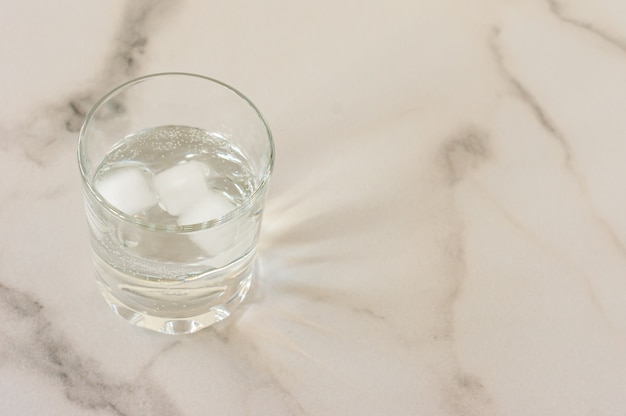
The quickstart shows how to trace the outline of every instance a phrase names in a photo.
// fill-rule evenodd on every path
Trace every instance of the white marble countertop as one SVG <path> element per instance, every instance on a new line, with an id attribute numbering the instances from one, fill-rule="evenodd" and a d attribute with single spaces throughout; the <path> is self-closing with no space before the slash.
<path id="1" fill-rule="evenodd" d="M 97 2 L 32 0 L 4 4 L 0 16 L 0 161 L 4 178 L 0 184 L 0 415 L 625 415 L 626 411 L 626 2 L 615 0 L 462 1 L 458 0 L 284 2 L 117 1 Z M 171 337 L 132 327 L 109 311 L 94 283 L 75 152 L 77 132 L 90 106 L 108 89 L 135 76 L 164 71 L 196 72 L 225 81 L 247 94 L 266 115 L 276 137 L 277 161 L 266 209 L 260 249 L 262 272 L 244 306 L 229 322 L 191 336 Z"/>

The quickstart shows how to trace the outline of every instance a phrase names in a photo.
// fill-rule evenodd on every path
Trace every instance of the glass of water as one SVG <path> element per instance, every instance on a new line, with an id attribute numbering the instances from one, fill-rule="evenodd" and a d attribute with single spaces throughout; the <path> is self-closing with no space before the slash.
<path id="1" fill-rule="evenodd" d="M 253 103 L 237 90 L 221 82 L 199 75 L 180 73 L 163 73 L 142 77 L 123 84 L 102 98 L 89 113 L 81 130 L 78 145 L 78 159 L 82 180 L 97 282 L 104 297 L 116 314 L 138 326 L 169 334 L 178 334 L 195 332 L 229 316 L 245 297 L 255 271 L 254 260 L 261 222 L 264 199 L 273 167 L 274 147 L 269 127 Z"/>

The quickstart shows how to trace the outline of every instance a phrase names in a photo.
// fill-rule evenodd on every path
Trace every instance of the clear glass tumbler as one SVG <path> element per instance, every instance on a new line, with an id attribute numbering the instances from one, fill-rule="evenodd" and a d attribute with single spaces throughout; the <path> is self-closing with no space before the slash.
<path id="1" fill-rule="evenodd" d="M 106 301 L 118 315 L 138 326 L 169 334 L 192 333 L 228 317 L 248 292 L 255 269 L 254 260 L 261 222 L 264 199 L 274 162 L 274 145 L 269 127 L 253 103 L 237 90 L 221 82 L 199 75 L 180 73 L 163 73 L 142 77 L 121 85 L 102 98 L 88 114 L 79 136 L 78 155 L 97 281 Z"/>

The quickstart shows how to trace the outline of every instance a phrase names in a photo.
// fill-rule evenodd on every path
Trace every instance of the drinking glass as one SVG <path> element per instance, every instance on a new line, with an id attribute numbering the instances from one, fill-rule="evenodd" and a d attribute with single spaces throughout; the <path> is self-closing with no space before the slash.
<path id="1" fill-rule="evenodd" d="M 79 136 L 78 156 L 97 283 L 104 297 L 115 313 L 135 325 L 168 334 L 192 333 L 228 317 L 245 297 L 255 273 L 255 254 L 261 223 L 264 201 L 274 162 L 274 145 L 270 130 L 262 115 L 251 101 L 235 89 L 219 81 L 199 75 L 182 73 L 160 73 L 137 78 L 114 89 L 96 103 L 87 116 Z"/>

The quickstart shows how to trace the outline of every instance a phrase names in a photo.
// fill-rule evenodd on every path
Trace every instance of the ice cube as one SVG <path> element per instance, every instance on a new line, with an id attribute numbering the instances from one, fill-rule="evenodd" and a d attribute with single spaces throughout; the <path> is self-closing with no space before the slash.
<path id="1" fill-rule="evenodd" d="M 131 215 L 157 204 L 157 200 L 150 186 L 145 172 L 137 168 L 127 167 L 113 170 L 102 177 L 95 184 L 96 190 L 112 205 L 125 213 Z"/>
<path id="2" fill-rule="evenodd" d="M 188 225 L 207 221 L 219 218 L 233 210 L 235 206 L 225 195 L 213 190 L 208 190 L 203 199 L 194 204 L 183 211 L 178 218 L 178 225 Z M 228 222 L 209 229 L 198 231 L 190 234 L 190 238 L 209 256 L 215 256 L 227 249 L 233 245 L 237 236 L 237 222 Z"/>
<path id="3" fill-rule="evenodd" d="M 185 209 L 192 206 L 206 196 L 209 190 L 206 181 L 208 170 L 207 166 L 197 161 L 192 160 L 174 166 L 158 173 L 154 177 L 153 184 L 161 207 L 171 215 L 176 216 L 180 215 Z"/>
<path id="4" fill-rule="evenodd" d="M 224 194 L 207 188 L 199 200 L 185 209 L 179 214 L 178 221 L 178 225 L 186 225 L 204 222 L 219 218 L 231 211 L 236 207 Z"/>
<path id="5" fill-rule="evenodd" d="M 227 265 L 249 252 L 254 242 L 254 235 L 242 235 L 241 228 L 239 228 L 235 241 L 228 247 L 212 256 L 210 263 L 212 267 L 219 268 Z"/>

